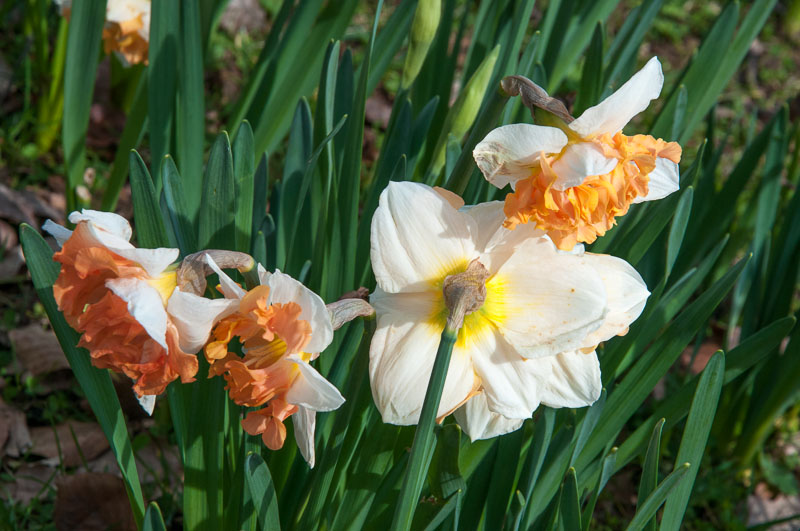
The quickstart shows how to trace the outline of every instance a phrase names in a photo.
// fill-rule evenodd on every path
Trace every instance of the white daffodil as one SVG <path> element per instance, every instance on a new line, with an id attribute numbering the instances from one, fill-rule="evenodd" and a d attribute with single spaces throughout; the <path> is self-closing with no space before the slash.
<path id="1" fill-rule="evenodd" d="M 597 105 L 588 109 L 579 117 L 558 127 L 524 124 L 505 125 L 492 131 L 474 148 L 473 155 L 485 178 L 500 189 L 510 183 L 514 191 L 507 196 L 505 206 L 506 228 L 529 222 L 546 231 L 560 249 L 571 249 L 577 241 L 590 243 L 613 226 L 616 217 L 626 213 L 631 203 L 660 199 L 679 189 L 680 145 L 646 135 L 624 136 L 621 131 L 632 118 L 647 108 L 649 102 L 659 96 L 663 85 L 663 74 L 658 59 L 654 56 L 644 67 L 614 93 Z"/>
<path id="2" fill-rule="evenodd" d="M 554 407 L 581 407 L 595 402 L 601 391 L 599 363 L 593 348 L 600 342 L 622 333 L 641 312 L 649 294 L 640 276 L 627 262 L 613 257 L 584 253 L 580 247 L 570 253 L 558 251 L 553 243 L 530 225 L 512 231 L 504 228 L 501 201 L 460 208 L 453 193 L 441 194 L 421 183 L 392 183 L 383 191 L 371 227 L 371 259 L 378 286 L 371 298 L 377 317 L 377 328 L 370 347 L 370 378 L 374 400 L 385 422 L 402 425 L 417 424 L 440 337 L 448 314 L 442 292 L 447 280 L 478 264 L 486 270 L 485 299 L 479 308 L 466 316 L 454 347 L 437 416 L 441 418 L 458 409 L 457 420 L 473 439 L 490 437 L 516 429 L 541 403 Z"/>
<path id="3" fill-rule="evenodd" d="M 249 412 L 241 424 L 250 435 L 262 435 L 263 442 L 272 450 L 282 448 L 287 432 L 282 422 L 292 415 L 296 441 L 302 455 L 312 468 L 315 463 L 314 439 L 316 412 L 335 410 L 345 402 L 338 390 L 309 364 L 332 342 L 333 328 L 329 314 L 322 299 L 295 279 L 278 271 L 271 275 L 258 265 L 259 285 L 247 292 L 221 270 L 211 257 L 207 255 L 208 264 L 219 275 L 221 291 L 227 299 L 236 301 L 236 311 L 218 323 L 214 329 L 213 338 L 205 350 L 213 374 L 224 375 L 232 399 L 238 404 L 262 409 Z M 243 346 L 243 356 L 228 351 L 228 342 L 237 335 Z"/>

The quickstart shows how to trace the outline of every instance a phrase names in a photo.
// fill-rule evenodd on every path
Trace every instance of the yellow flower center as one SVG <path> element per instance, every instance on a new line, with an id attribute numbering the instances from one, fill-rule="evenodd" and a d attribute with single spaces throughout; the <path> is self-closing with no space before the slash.
<path id="1" fill-rule="evenodd" d="M 177 285 L 177 276 L 176 271 L 165 271 L 158 276 L 158 277 L 147 279 L 147 283 L 156 289 L 161 297 L 164 306 L 166 306 L 169 298 Z"/>

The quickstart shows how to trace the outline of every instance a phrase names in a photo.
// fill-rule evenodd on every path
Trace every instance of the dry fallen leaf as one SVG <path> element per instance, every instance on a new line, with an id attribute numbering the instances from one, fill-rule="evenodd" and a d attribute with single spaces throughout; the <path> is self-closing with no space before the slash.
<path id="1" fill-rule="evenodd" d="M 747 500 L 748 516 L 747 526 L 753 526 L 795 515 L 800 514 L 800 496 L 792 496 L 780 495 L 772 497 L 768 487 L 765 483 L 759 483 Z M 800 529 L 800 518 L 770 527 L 770 531 L 790 531 Z"/>
<path id="2" fill-rule="evenodd" d="M 96 473 L 82 473 L 73 475 L 62 476 L 56 479 L 57 494 L 54 511 L 55 528 L 59 530 L 77 530 L 88 531 L 113 529 L 136 531 L 136 526 L 122 479 L 110 474 Z"/>
<path id="3" fill-rule="evenodd" d="M 69 370 L 69 365 L 54 333 L 43 328 L 39 324 L 33 323 L 27 326 L 10 331 L 9 336 L 14 347 L 17 358 L 25 369 L 35 376 L 52 373 L 61 370 Z"/>
<path id="4" fill-rule="evenodd" d="M 3 494 L 4 499 L 12 500 L 21 504 L 27 504 L 42 493 L 46 492 L 52 482 L 55 478 L 56 472 L 53 468 L 44 465 L 31 463 L 26 463 L 14 471 L 13 482 L 5 483 L 0 486 L 0 490 Z"/>
<path id="5" fill-rule="evenodd" d="M 92 423 L 73 421 L 69 421 L 54 427 L 37 427 L 29 429 L 33 443 L 31 454 L 42 456 L 46 458 L 45 463 L 55 465 L 59 463 L 59 446 L 64 466 L 70 467 L 82 464 L 81 452 L 87 461 L 94 459 L 110 447 L 99 425 Z M 75 446 L 75 439 L 77 439 L 80 450 Z"/>
<path id="6" fill-rule="evenodd" d="M 31 436 L 28 429 L 24 413 L 11 406 L 4 404 L 0 399 L 0 450 L 3 450 L 2 455 L 17 458 L 24 454 L 32 444 Z"/>

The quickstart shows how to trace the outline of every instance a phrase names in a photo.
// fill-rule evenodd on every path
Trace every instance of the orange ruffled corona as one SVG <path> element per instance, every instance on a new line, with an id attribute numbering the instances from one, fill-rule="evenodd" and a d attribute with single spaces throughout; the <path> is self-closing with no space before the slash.
<path id="1" fill-rule="evenodd" d="M 557 158 L 540 155 L 538 167 L 533 168 L 530 177 L 517 182 L 515 191 L 506 196 L 504 211 L 507 218 L 503 225 L 511 230 L 521 223 L 534 222 L 537 228 L 544 230 L 561 250 L 570 250 L 577 242 L 590 243 L 614 226 L 616 217 L 626 214 L 631 203 L 638 197 L 645 197 L 648 192 L 649 173 L 655 169 L 658 156 L 676 163 L 680 163 L 681 147 L 675 142 L 666 142 L 648 135 L 625 136 L 621 132 L 614 135 L 605 134 L 592 141 L 606 156 L 619 160 L 616 166 L 610 173 L 588 177 L 579 185 L 560 190 L 554 187 L 557 177 L 552 168 L 552 164 Z"/>
<path id="2" fill-rule="evenodd" d="M 297 364 L 287 357 L 292 354 L 298 354 L 306 363 L 312 356 L 301 351 L 309 343 L 312 331 L 309 322 L 300 318 L 302 307 L 294 302 L 268 304 L 270 286 L 262 285 L 254 288 L 242 297 L 238 313 L 221 320 L 216 326 L 212 334 L 212 340 L 205 348 L 206 357 L 210 364 L 209 376 L 224 375 L 231 399 L 237 404 L 250 407 L 267 406 L 257 411 L 249 412 L 241 425 L 249 435 L 261 435 L 265 445 L 274 451 L 283 446 L 286 436 L 286 429 L 282 421 L 298 411 L 298 407 L 287 402 L 286 395 L 300 374 Z M 228 351 L 228 345 L 234 336 L 240 337 L 245 353 L 243 357 Z"/>
<path id="3" fill-rule="evenodd" d="M 108 21 L 103 30 L 103 38 L 104 50 L 106 54 L 116 51 L 120 53 L 129 64 L 148 64 L 148 51 L 149 43 L 141 34 L 144 24 L 140 15 L 135 18 L 125 21 L 119 23 Z"/>

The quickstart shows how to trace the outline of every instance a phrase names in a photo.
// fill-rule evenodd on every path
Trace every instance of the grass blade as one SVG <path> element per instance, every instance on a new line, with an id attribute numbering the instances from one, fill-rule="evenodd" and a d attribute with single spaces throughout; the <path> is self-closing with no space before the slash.
<path id="1" fill-rule="evenodd" d="M 666 419 L 661 418 L 657 423 L 652 434 L 645 457 L 638 493 L 637 509 L 641 508 L 645 501 L 658 486 L 658 474 L 661 446 L 661 433 Z M 646 523 L 643 529 L 655 531 L 657 522 L 653 519 Z"/>
<path id="2" fill-rule="evenodd" d="M 647 522 L 654 518 L 658 510 L 665 501 L 667 497 L 680 483 L 691 467 L 689 463 L 685 463 L 677 467 L 670 475 L 669 474 L 641 506 L 637 511 L 628 526 L 626 530 L 635 531 L 643 529 Z"/>

